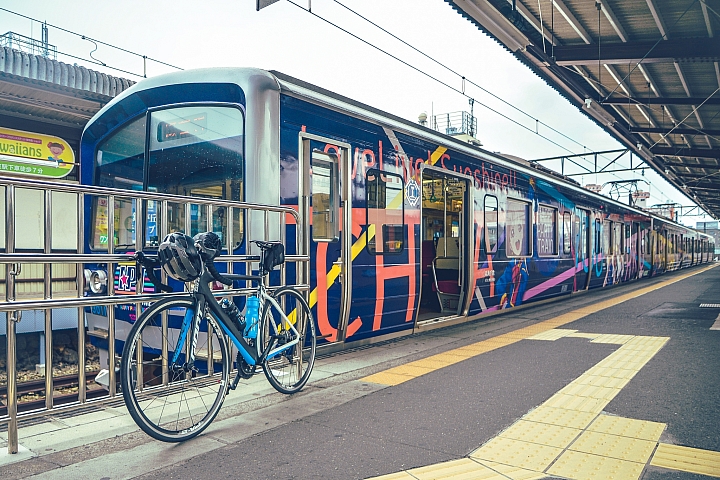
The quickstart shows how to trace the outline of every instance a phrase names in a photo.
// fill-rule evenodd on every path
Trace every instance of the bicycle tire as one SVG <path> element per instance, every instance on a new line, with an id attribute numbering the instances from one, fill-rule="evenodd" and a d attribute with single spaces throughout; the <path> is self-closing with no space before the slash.
<path id="1" fill-rule="evenodd" d="M 194 437 L 203 431 L 217 415 L 227 392 L 230 369 L 230 355 L 227 342 L 215 318 L 208 314 L 201 323 L 195 351 L 196 359 L 193 367 L 184 369 L 186 349 L 180 356 L 176 366 L 171 365 L 172 356 L 178 344 L 180 326 L 187 310 L 195 312 L 196 304 L 192 297 L 166 299 L 155 303 L 145 310 L 131 329 L 124 346 L 121 364 L 121 384 L 124 401 L 133 420 L 146 433 L 155 439 L 167 442 L 180 442 Z M 163 340 L 168 346 L 168 360 L 163 367 L 162 346 Z M 162 331 L 162 316 L 166 311 L 168 320 L 167 335 Z M 212 349 L 208 348 L 208 326 L 212 326 Z M 139 372 L 137 359 L 141 359 L 143 382 L 138 382 Z M 139 341 L 142 346 L 142 355 L 137 354 Z"/>
<path id="2" fill-rule="evenodd" d="M 283 352 L 265 360 L 263 364 L 263 369 L 270 384 L 278 391 L 285 394 L 292 394 L 301 390 L 308 380 L 314 365 L 316 350 L 316 335 L 314 319 L 307 303 L 302 295 L 291 287 L 284 287 L 274 292 L 273 297 L 282 308 L 288 318 L 295 321 L 295 327 L 301 336 L 297 344 Z M 289 338 L 273 338 L 270 333 L 276 331 L 281 319 L 280 314 L 271 302 L 266 301 L 263 308 L 262 323 L 259 332 L 261 351 L 265 351 L 270 341 L 274 343 L 273 348 Z"/>

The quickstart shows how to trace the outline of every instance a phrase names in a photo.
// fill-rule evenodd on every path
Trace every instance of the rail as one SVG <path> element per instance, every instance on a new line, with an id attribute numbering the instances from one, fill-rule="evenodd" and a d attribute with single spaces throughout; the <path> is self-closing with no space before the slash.
<path id="1" fill-rule="evenodd" d="M 4 279 L 0 279 L 0 287 L 4 286 L 5 302 L 0 305 L 0 319 L 4 314 L 6 339 L 5 386 L 0 375 L 0 423 L 8 426 L 8 453 L 13 454 L 18 452 L 18 423 L 20 419 L 46 415 L 50 410 L 79 408 L 91 402 L 103 402 L 117 398 L 115 366 L 117 362 L 115 316 L 116 305 L 131 305 L 139 313 L 142 304 L 164 298 L 167 294 L 144 292 L 144 278 L 140 274 L 133 291 L 118 294 L 115 285 L 115 267 L 133 261 L 129 255 L 135 251 L 152 250 L 168 232 L 180 230 L 193 234 L 202 231 L 219 231 L 229 254 L 220 257 L 228 272 L 239 273 L 241 268 L 251 268 L 257 257 L 254 246 L 245 239 L 281 240 L 286 246 L 294 244 L 294 254 L 286 254 L 286 262 L 295 263 L 294 278 L 288 279 L 287 266 L 281 265 L 279 286 L 291 284 L 307 293 L 309 289 L 309 248 L 305 241 L 303 220 L 295 209 L 281 206 L 99 187 L 0 176 L 0 228 L 0 265 L 5 265 Z M 17 324 L 22 321 L 22 314 L 29 311 L 44 311 L 44 324 L 40 333 L 44 341 L 39 355 L 46 360 L 43 376 L 17 384 Z M 88 388 L 88 377 L 97 366 L 88 366 L 86 359 L 87 324 L 85 314 L 86 307 L 107 307 L 108 371 L 108 392 Z M 77 373 L 53 375 L 53 312 L 59 309 L 76 309 L 77 315 Z M 53 246 L 53 201 L 55 194 L 75 195 L 77 233 L 73 239 L 64 239 L 62 252 Z M 17 247 L 18 227 L 25 228 L 24 221 L 26 210 L 41 212 L 42 222 L 37 231 L 42 238 L 42 249 L 19 252 Z M 43 265 L 42 292 L 36 292 L 35 298 L 17 298 L 16 287 L 23 265 Z M 52 265 L 75 264 L 75 289 L 59 298 L 53 288 Z M 85 264 L 105 266 L 107 274 L 105 295 L 88 296 Z M 18 192 L 31 192 L 39 199 L 39 205 L 30 206 L 16 202 Z M 218 296 L 246 295 L 253 291 L 247 284 L 243 287 L 215 291 Z M 124 245 L 125 253 L 115 251 L 122 235 L 131 240 Z M 296 225 L 292 239 L 286 238 L 288 221 Z M 234 254 L 243 241 L 247 247 L 245 254 Z M 120 224 L 120 210 L 129 215 L 126 224 Z M 86 229 L 94 229 L 92 238 L 86 236 Z M 24 393 L 30 393 L 32 398 L 22 402 Z M 68 252 L 68 241 L 77 247 Z M 82 253 L 89 247 L 98 253 Z M 73 392 L 54 392 L 61 387 Z"/>

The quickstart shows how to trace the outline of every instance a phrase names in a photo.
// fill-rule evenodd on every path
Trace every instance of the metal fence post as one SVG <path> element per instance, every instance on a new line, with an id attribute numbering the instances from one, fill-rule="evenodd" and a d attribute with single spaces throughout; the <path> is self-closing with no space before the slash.
<path id="1" fill-rule="evenodd" d="M 15 324 L 18 312 L 9 310 L 6 314 L 6 333 L 7 345 L 6 352 L 7 360 L 6 364 L 7 386 L 7 410 L 9 418 L 8 427 L 8 454 L 18 454 L 17 400 L 16 379 L 16 347 Z M 6 253 L 14 253 L 15 249 L 15 189 L 14 185 L 6 185 L 5 219 L 6 225 Z M 15 300 L 15 277 L 19 272 L 19 266 L 8 264 L 6 268 L 6 301 L 11 302 Z"/>

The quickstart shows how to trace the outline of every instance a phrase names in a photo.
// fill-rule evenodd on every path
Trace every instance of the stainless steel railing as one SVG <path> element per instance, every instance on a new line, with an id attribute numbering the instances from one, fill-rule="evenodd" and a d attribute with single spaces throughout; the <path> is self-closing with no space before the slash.
<path id="1" fill-rule="evenodd" d="M 191 209 L 198 211 L 195 228 L 205 227 L 202 231 L 213 230 L 213 212 L 223 211 L 228 223 L 224 225 L 225 244 L 231 251 L 238 243 L 234 237 L 237 230 L 247 240 L 251 231 L 263 240 L 281 240 L 286 246 L 292 241 L 296 254 L 286 256 L 286 262 L 296 262 L 295 279 L 288 279 L 285 264 L 280 268 L 280 285 L 292 284 L 307 293 L 309 252 L 304 235 L 305 223 L 296 210 L 286 207 L 98 187 L 94 187 L 0 176 L 0 192 L 4 189 L 5 212 L 0 212 L 0 225 L 4 214 L 4 251 L 0 251 L 0 265 L 5 265 L 5 302 L 0 304 L 0 313 L 6 313 L 6 415 L 0 415 L 0 423 L 8 424 L 8 454 L 18 452 L 18 419 L 45 415 L 51 410 L 77 408 L 92 402 L 102 402 L 116 397 L 115 363 L 117 354 L 115 350 L 115 305 L 134 304 L 136 312 L 141 312 L 141 303 L 156 301 L 169 295 L 143 292 L 143 275 L 138 273 L 135 294 L 117 295 L 114 286 L 115 265 L 128 262 L 129 255 L 115 252 L 115 200 L 135 202 L 132 224 L 135 240 L 134 251 L 148 250 L 148 220 L 144 214 L 148 211 L 149 202 L 153 202 L 159 215 L 155 225 L 159 239 L 169 232 L 169 207 L 184 209 L 184 232 L 193 232 Z M 44 311 L 45 407 L 18 413 L 17 355 L 16 327 L 24 311 Z M 97 227 L 102 227 L 107 235 L 107 246 L 104 252 L 95 254 L 58 252 L 53 249 L 53 192 L 77 194 L 77 234 L 75 241 L 78 253 L 86 250 L 86 206 L 93 197 L 105 199 L 107 208 L 104 224 L 100 225 L 97 218 L 88 219 Z M 62 308 L 77 308 L 78 393 L 76 401 L 60 406 L 54 405 L 52 310 Z M 108 332 L 109 392 L 100 398 L 88 399 L 87 390 L 85 347 L 86 340 L 85 307 L 107 306 Z M 17 217 L 24 207 L 16 202 L 18 190 L 42 191 L 42 208 L 44 220 L 42 226 L 43 244 L 42 253 L 16 251 Z M 43 264 L 42 294 L 32 298 L 16 299 L 16 284 L 23 265 Z M 73 295 L 53 298 L 52 264 L 76 264 L 76 290 Z M 107 273 L 107 292 L 103 295 L 87 296 L 85 285 L 84 264 L 105 265 Z M 232 254 L 221 257 L 229 272 L 242 263 L 252 267 L 254 245 L 247 243 L 248 251 L 242 255 Z M 247 285 L 243 288 L 217 291 L 218 296 L 246 295 L 253 291 Z M 296 224 L 294 238 L 286 238 L 288 220 Z M 281 238 L 268 238 L 277 233 Z"/>

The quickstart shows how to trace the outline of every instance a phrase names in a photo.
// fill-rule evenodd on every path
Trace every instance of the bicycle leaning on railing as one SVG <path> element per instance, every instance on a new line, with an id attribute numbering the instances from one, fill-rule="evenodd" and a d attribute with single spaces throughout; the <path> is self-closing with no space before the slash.
<path id="1" fill-rule="evenodd" d="M 220 239 L 212 231 L 192 238 L 181 233 L 169 234 L 160 246 L 156 260 L 139 252 L 134 256 L 145 268 L 151 281 L 162 291 L 171 291 L 170 287 L 159 282 L 152 270 L 161 266 L 169 276 L 189 284 L 189 291 L 186 295 L 169 297 L 152 304 L 139 317 L 128 334 L 121 361 L 121 386 L 125 403 L 133 419 L 143 431 L 156 439 L 168 442 L 179 442 L 194 437 L 204 430 L 216 416 L 227 394 L 236 388 L 241 378 L 250 378 L 261 365 L 270 384 L 280 392 L 287 394 L 299 392 L 306 383 L 314 366 L 316 343 L 315 324 L 309 307 L 303 296 L 291 286 L 278 288 L 270 294 L 262 280 L 275 266 L 284 263 L 284 246 L 278 242 L 254 241 L 261 251 L 258 275 L 238 275 L 220 274 L 212 262 L 220 253 Z M 235 281 L 249 281 L 257 285 L 256 296 L 247 297 L 244 317 L 230 300 L 217 301 L 209 285 L 214 280 L 230 286 Z M 237 372 L 233 382 L 229 381 L 232 363 L 230 347 L 224 332 L 238 351 L 235 361 Z"/>

